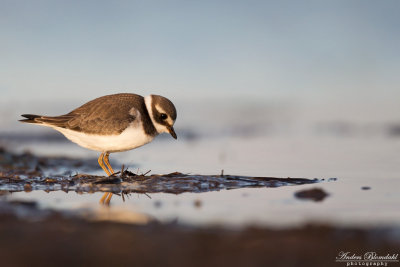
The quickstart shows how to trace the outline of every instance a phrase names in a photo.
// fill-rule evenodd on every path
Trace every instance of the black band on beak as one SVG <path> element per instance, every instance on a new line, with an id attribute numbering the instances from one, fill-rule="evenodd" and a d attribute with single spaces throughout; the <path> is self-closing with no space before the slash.
<path id="1" fill-rule="evenodd" d="M 177 136 L 173 127 L 172 126 L 168 126 L 170 127 L 167 127 L 169 132 L 174 139 L 177 139 Z"/>

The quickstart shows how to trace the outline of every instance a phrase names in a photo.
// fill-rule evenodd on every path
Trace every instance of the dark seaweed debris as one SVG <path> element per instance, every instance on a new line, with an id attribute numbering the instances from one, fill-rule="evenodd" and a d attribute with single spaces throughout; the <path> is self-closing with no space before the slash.
<path id="1" fill-rule="evenodd" d="M 296 197 L 300 199 L 306 199 L 316 201 L 316 202 L 323 201 L 329 194 L 324 191 L 323 189 L 319 188 L 313 188 L 307 190 L 297 191 L 295 194 Z"/>
<path id="2" fill-rule="evenodd" d="M 316 179 L 294 178 L 256 177 L 235 176 L 227 175 L 223 176 L 215 175 L 191 175 L 179 173 L 173 173 L 162 175 L 151 175 L 147 176 L 141 175 L 126 176 L 126 175 L 107 177 L 81 174 L 70 177 L 35 177 L 8 176 L 0 178 L 0 190 L 5 190 L 13 192 L 18 191 L 30 191 L 35 190 L 56 191 L 61 190 L 65 191 L 90 192 L 96 192 L 100 191 L 118 193 L 153 193 L 160 192 L 177 194 L 187 192 L 199 192 L 216 191 L 224 189 L 234 189 L 248 187 L 274 187 L 315 183 L 320 181 Z"/>
<path id="3" fill-rule="evenodd" d="M 42 157 L 37 157 L 29 153 L 18 155 L 3 150 L 0 150 L 0 190 L 13 192 L 20 191 L 24 191 L 28 192 L 34 190 L 56 191 L 61 190 L 66 192 L 70 191 L 83 192 L 107 192 L 128 194 L 129 193 L 154 193 L 159 192 L 179 194 L 185 192 L 198 192 L 217 191 L 225 189 L 234 189 L 248 187 L 275 187 L 316 183 L 323 180 L 319 179 L 293 178 L 259 177 L 252 177 L 228 175 L 202 175 L 184 174 L 177 172 L 166 174 L 154 174 L 150 175 L 133 173 L 127 170 L 123 170 L 113 176 L 109 177 L 86 174 L 66 175 L 61 174 L 53 175 L 51 171 L 57 171 L 57 168 L 67 169 L 72 166 L 76 166 L 80 167 L 87 162 L 75 159 Z"/>

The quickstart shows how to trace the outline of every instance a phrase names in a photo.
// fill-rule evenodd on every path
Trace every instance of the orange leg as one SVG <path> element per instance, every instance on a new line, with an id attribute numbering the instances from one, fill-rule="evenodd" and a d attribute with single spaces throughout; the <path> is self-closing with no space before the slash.
<path id="1" fill-rule="evenodd" d="M 109 153 L 108 152 L 104 153 L 104 152 L 99 156 L 98 161 L 98 162 L 102 169 L 106 172 L 107 176 L 111 176 L 114 172 L 114 171 L 111 166 L 108 159 L 109 155 Z M 100 200 L 100 204 L 106 205 L 109 206 L 111 201 L 112 193 L 110 192 L 105 192 Z"/>
<path id="2" fill-rule="evenodd" d="M 114 171 L 109 162 L 109 157 L 110 153 L 108 152 L 106 152 L 104 156 L 104 162 L 106 165 L 112 176 L 114 173 Z"/>
<path id="3" fill-rule="evenodd" d="M 106 167 L 103 162 L 104 156 L 105 153 L 103 153 L 99 156 L 98 161 L 98 162 L 102 169 L 106 172 L 107 176 L 110 176 L 111 175 L 109 171 Z"/>

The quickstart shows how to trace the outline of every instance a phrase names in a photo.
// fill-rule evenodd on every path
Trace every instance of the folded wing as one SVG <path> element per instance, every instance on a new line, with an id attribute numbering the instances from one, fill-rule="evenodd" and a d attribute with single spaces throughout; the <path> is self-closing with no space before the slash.
<path id="1" fill-rule="evenodd" d="M 130 124 L 136 120 L 139 114 L 141 114 L 144 107 L 144 102 L 143 97 L 133 94 L 118 94 L 100 97 L 89 102 L 65 115 L 50 117 L 52 116 L 44 116 L 29 114 L 21 115 L 27 119 L 19 120 L 23 122 L 40 124 L 52 127 L 59 127 L 77 131 L 81 131 L 90 134 L 98 134 L 103 135 L 118 134 L 125 130 Z"/>

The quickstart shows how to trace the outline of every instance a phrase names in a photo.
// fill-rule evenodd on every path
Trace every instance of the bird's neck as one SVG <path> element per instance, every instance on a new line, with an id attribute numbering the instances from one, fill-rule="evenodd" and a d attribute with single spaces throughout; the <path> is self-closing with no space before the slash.
<path id="1" fill-rule="evenodd" d="M 145 105 L 151 121 L 157 133 L 158 134 L 162 133 L 165 131 L 163 127 L 156 122 L 154 118 L 153 105 L 153 100 L 152 95 L 147 95 L 149 96 L 145 96 L 144 99 Z"/>

